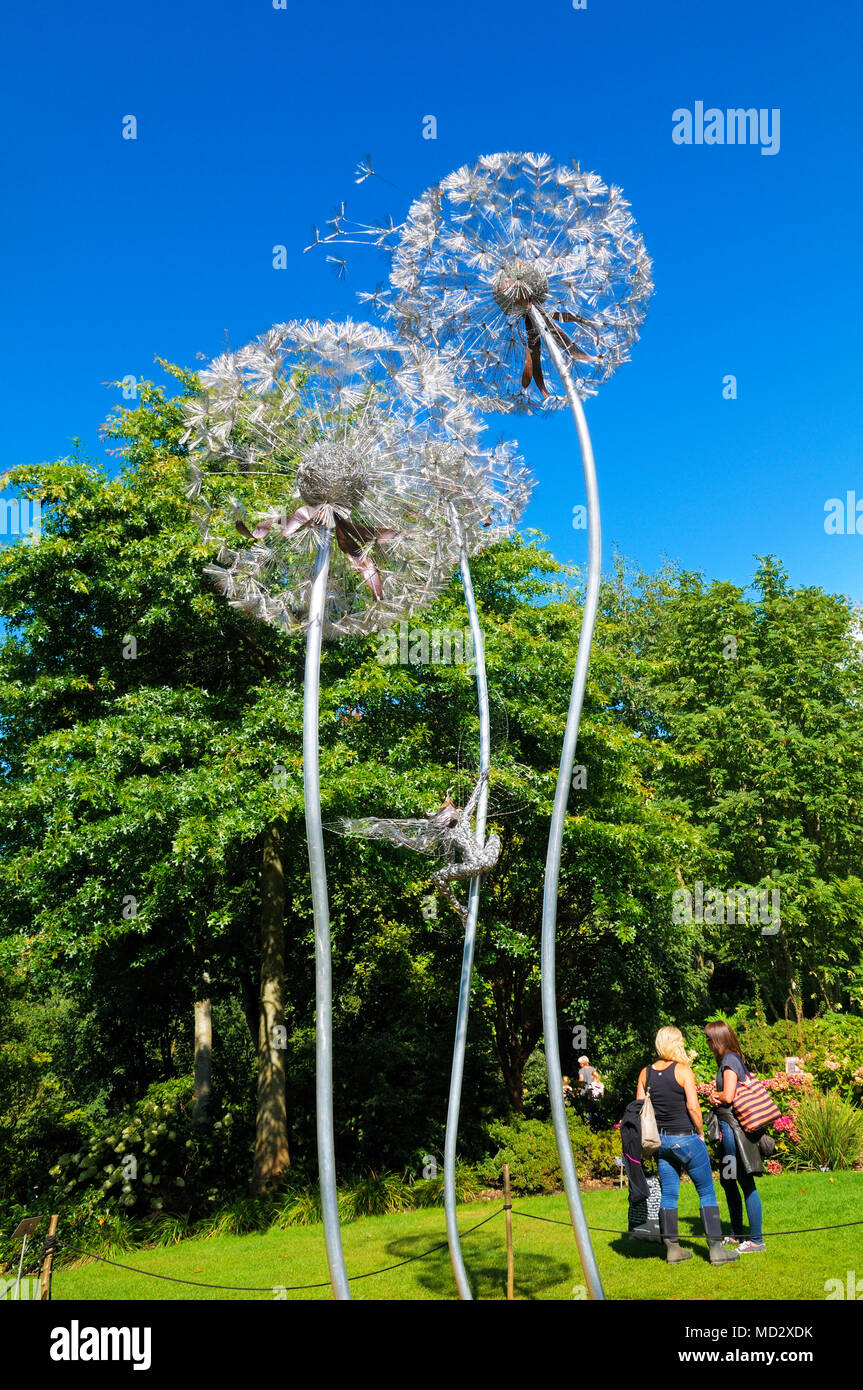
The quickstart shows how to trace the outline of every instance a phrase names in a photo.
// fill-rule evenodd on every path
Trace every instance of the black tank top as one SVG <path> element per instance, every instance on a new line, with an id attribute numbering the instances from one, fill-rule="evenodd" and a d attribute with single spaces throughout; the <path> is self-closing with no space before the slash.
<path id="1" fill-rule="evenodd" d="M 647 1081 L 650 1086 L 651 1097 L 658 1128 L 672 1134 L 690 1134 L 696 1132 L 686 1108 L 685 1090 L 675 1079 L 676 1064 L 672 1062 L 665 1069 L 657 1070 L 652 1063 L 647 1072 Z"/>

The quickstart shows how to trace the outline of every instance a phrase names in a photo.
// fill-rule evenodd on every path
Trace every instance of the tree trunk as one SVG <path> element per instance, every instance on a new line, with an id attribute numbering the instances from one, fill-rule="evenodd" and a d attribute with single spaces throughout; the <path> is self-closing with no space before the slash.
<path id="1" fill-rule="evenodd" d="M 524 972 L 516 967 L 505 970 L 503 976 L 491 984 L 494 1004 L 493 1021 L 493 1046 L 513 1109 L 518 1113 L 524 1113 L 523 1076 L 528 1061 L 541 1035 L 541 1017 L 538 991 L 528 983 Z"/>
<path id="2" fill-rule="evenodd" d="M 243 972 L 240 976 L 239 980 L 243 1013 L 249 1032 L 253 1053 L 257 1057 L 259 1034 L 259 993 L 253 977 Z"/>
<path id="3" fill-rule="evenodd" d="M 285 889 L 281 852 L 281 829 L 275 822 L 267 830 L 263 848 L 262 903 L 260 924 L 261 962 L 258 1051 L 259 1061 L 257 1119 L 252 1182 L 254 1192 L 261 1194 L 274 1189 L 289 1166 L 285 1084 L 285 1051 L 286 1035 L 283 1004 Z"/>
<path id="4" fill-rule="evenodd" d="M 195 1028 L 194 1051 L 194 1088 L 193 1121 L 196 1125 L 207 1123 L 211 1088 L 212 1020 L 211 1001 L 207 998 L 195 1002 L 194 1008 Z M 209 976 L 204 974 L 204 984 L 210 984 Z"/>
<path id="5" fill-rule="evenodd" d="M 514 1111 L 520 1114 L 524 1111 L 523 1078 L 525 1063 L 521 1063 L 510 1058 L 505 1058 L 500 1062 L 508 1095 Z"/>

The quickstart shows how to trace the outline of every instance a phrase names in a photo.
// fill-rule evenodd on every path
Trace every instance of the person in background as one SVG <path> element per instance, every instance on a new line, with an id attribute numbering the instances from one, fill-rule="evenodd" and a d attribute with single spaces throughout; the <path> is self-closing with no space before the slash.
<path id="1" fill-rule="evenodd" d="M 655 1042 L 658 1060 L 640 1072 L 636 1098 L 642 1101 L 649 1086 L 661 1144 L 655 1155 L 661 1184 L 660 1226 L 668 1263 L 677 1263 L 691 1258 L 692 1252 L 679 1246 L 678 1204 L 681 1173 L 687 1173 L 697 1189 L 703 1225 L 708 1244 L 710 1264 L 717 1265 L 738 1259 L 738 1251 L 724 1248 L 709 1154 L 704 1139 L 703 1120 L 690 1059 L 696 1054 L 688 1054 L 681 1031 L 673 1026 L 659 1029 Z"/>
<path id="2" fill-rule="evenodd" d="M 590 1065 L 589 1058 L 584 1055 L 578 1058 L 579 1068 L 578 1079 L 583 1088 L 582 1094 L 590 1093 L 596 1095 L 604 1093 L 604 1087 L 598 1070 Z"/>
<path id="3" fill-rule="evenodd" d="M 598 1122 L 597 1105 L 604 1093 L 605 1088 L 598 1070 L 590 1064 L 588 1056 L 582 1056 L 578 1058 L 579 1066 L 578 1080 L 581 1088 L 579 1093 L 584 1103 L 586 1118 L 591 1129 L 596 1129 Z"/>
<path id="4" fill-rule="evenodd" d="M 738 1150 L 738 1145 L 732 1124 L 720 1115 L 721 1144 L 720 1157 L 720 1181 L 726 1198 L 733 1234 L 725 1243 L 737 1247 L 740 1254 L 764 1252 L 766 1248 L 762 1232 L 762 1205 L 754 1177 L 747 1169 Z M 709 1021 L 705 1026 L 705 1035 L 718 1064 L 714 1088 L 710 1095 L 711 1104 L 717 1107 L 732 1107 L 739 1080 L 746 1079 L 747 1071 L 736 1035 L 726 1021 Z M 743 1236 L 743 1201 L 745 1201 L 749 1233 L 748 1240 Z"/>

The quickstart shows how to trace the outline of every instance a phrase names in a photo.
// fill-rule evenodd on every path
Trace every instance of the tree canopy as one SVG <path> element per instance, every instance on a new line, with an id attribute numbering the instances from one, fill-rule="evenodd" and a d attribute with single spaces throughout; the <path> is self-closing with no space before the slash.
<path id="1" fill-rule="evenodd" d="M 52 1135 L 133 1104 L 152 1084 L 190 1073 L 194 1008 L 205 976 L 214 1011 L 214 1084 L 253 1115 L 263 844 L 278 826 L 284 887 L 284 1002 L 288 1124 L 296 1161 L 314 1166 L 314 969 L 311 907 L 304 834 L 301 747 L 303 643 L 232 610 L 202 575 L 209 555 L 186 505 L 181 400 L 146 382 L 134 407 L 117 411 L 106 429 L 124 457 L 117 477 L 79 458 L 11 470 L 6 484 L 43 502 L 42 540 L 0 549 L 0 923 L 1 1008 L 11 1021 L 0 1079 L 0 1123 L 7 1124 L 36 1076 Z M 850 604 L 816 589 L 793 589 L 777 560 L 760 560 L 751 591 L 670 568 L 650 577 L 619 566 L 604 588 L 566 829 L 557 927 L 561 1042 L 570 1056 L 575 1041 L 624 1082 L 661 1022 L 687 1023 L 757 996 L 774 1018 L 790 1008 L 863 1010 L 863 891 L 859 861 L 863 799 L 862 657 Z M 477 769 L 476 697 L 470 661 L 439 661 L 415 630 L 463 635 L 468 623 L 457 575 L 449 589 L 397 642 L 355 638 L 325 648 L 322 673 L 321 774 L 333 921 L 337 1140 L 344 1164 L 408 1166 L 441 1149 L 461 951 L 460 922 L 442 899 L 430 905 L 430 860 L 338 833 L 342 816 L 419 816 L 439 805 L 450 787 L 463 802 Z M 503 542 L 475 561 L 474 581 L 487 653 L 493 728 L 489 828 L 502 838 L 501 858 L 483 888 L 464 1102 L 466 1152 L 482 1120 L 521 1107 L 525 1069 L 540 1040 L 539 937 L 545 848 L 581 612 L 578 575 L 557 563 L 534 533 Z M 696 884 L 781 891 L 781 929 L 770 937 L 750 922 L 675 919 L 675 893 Z M 24 1017 L 37 1001 L 42 1047 Z M 195 389 L 194 375 L 172 369 L 183 391 Z"/>

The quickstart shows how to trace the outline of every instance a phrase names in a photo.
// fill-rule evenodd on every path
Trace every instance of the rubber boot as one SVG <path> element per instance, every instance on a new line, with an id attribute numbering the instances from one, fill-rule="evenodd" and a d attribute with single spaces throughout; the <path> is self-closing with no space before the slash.
<path id="1" fill-rule="evenodd" d="M 719 1265 L 740 1259 L 739 1253 L 735 1248 L 728 1249 L 723 1246 L 720 1215 L 718 1206 L 700 1207 L 701 1217 L 708 1245 L 710 1264 Z"/>
<path id="2" fill-rule="evenodd" d="M 661 1234 L 666 1250 L 666 1263 L 678 1263 L 692 1258 L 692 1252 L 681 1248 L 679 1244 L 678 1213 L 676 1209 L 670 1210 L 661 1208 L 659 1213 Z"/>
<path id="3" fill-rule="evenodd" d="M 627 1233 L 630 1238 L 656 1243 L 661 1243 L 661 1234 L 658 1220 L 651 1218 L 634 1227 L 630 1228 Z"/>

